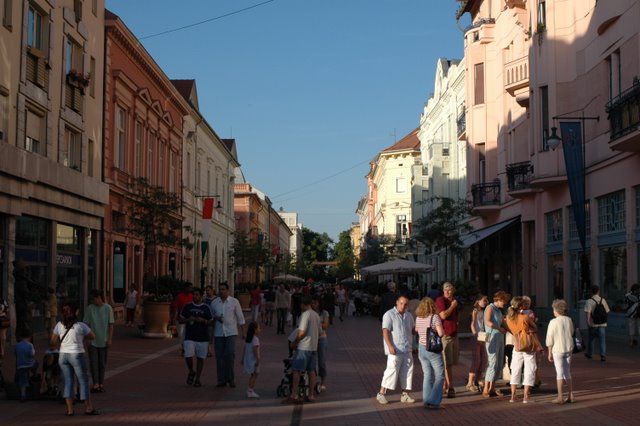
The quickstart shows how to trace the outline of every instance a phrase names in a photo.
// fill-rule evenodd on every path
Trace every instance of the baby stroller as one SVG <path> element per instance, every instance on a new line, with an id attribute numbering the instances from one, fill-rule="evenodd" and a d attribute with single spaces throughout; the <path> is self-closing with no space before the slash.
<path id="1" fill-rule="evenodd" d="M 290 396 L 292 388 L 293 379 L 292 358 L 287 358 L 282 360 L 284 365 L 283 376 L 279 385 L 277 386 L 276 393 L 278 397 L 286 397 Z M 310 391 L 309 386 L 308 374 L 304 371 L 300 376 L 300 381 L 298 389 L 298 397 L 303 398 L 309 396 Z M 320 382 L 317 382 L 315 388 L 316 394 L 320 394 Z"/>
<path id="2" fill-rule="evenodd" d="M 56 350 L 52 350 L 48 349 L 44 355 L 42 365 L 42 373 L 41 394 L 48 397 L 58 398 L 62 398 L 62 372 L 58 364 L 59 356 L 59 352 Z"/>

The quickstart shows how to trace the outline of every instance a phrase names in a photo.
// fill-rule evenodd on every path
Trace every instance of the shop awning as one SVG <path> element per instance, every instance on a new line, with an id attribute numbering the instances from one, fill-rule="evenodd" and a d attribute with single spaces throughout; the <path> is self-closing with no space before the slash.
<path id="1" fill-rule="evenodd" d="M 484 228 L 483 228 L 468 234 L 461 237 L 462 243 L 462 248 L 468 248 L 486 238 L 504 229 L 519 220 L 519 216 Z"/>

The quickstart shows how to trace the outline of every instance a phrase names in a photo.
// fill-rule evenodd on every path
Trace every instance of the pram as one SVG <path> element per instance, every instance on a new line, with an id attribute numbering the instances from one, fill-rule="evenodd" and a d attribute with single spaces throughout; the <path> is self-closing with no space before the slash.
<path id="1" fill-rule="evenodd" d="M 58 398 L 62 398 L 62 372 L 58 363 L 59 357 L 59 352 L 56 350 L 52 350 L 48 349 L 44 355 L 42 365 L 42 379 L 40 391 L 41 395 L 51 397 Z"/>
<path id="2" fill-rule="evenodd" d="M 289 358 L 283 359 L 283 377 L 279 385 L 277 386 L 276 393 L 278 397 L 287 397 L 291 395 L 293 380 L 293 373 L 292 364 L 295 353 L 295 346 L 293 342 L 298 331 L 294 329 L 288 339 Z M 300 380 L 298 390 L 299 397 L 302 398 L 309 396 L 309 381 L 307 373 L 305 372 L 300 374 Z M 317 382 L 315 387 L 316 391 L 316 395 L 320 393 L 320 382 Z"/>

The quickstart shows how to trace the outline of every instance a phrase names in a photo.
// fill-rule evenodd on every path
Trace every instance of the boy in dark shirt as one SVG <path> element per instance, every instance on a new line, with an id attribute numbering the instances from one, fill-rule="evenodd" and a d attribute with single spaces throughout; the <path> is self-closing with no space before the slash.
<path id="1" fill-rule="evenodd" d="M 209 305 L 203 302 L 202 291 L 200 288 L 193 288 L 193 301 L 184 306 L 179 316 L 178 320 L 185 325 L 184 355 L 186 364 L 188 368 L 187 384 L 197 387 L 202 386 L 200 380 L 203 367 L 204 358 L 207 356 L 209 340 L 209 328 L 213 323 L 213 317 Z M 196 371 L 193 370 L 193 357 L 195 356 L 197 360 Z"/>

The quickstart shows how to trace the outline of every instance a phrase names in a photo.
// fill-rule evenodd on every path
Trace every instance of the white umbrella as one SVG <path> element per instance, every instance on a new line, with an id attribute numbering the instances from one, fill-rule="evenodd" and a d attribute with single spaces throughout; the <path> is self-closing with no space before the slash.
<path id="1" fill-rule="evenodd" d="M 423 263 L 415 262 L 403 259 L 395 259 L 390 261 L 361 268 L 361 273 L 365 275 L 374 275 L 400 273 L 426 273 L 434 270 L 433 266 Z"/>
<path id="2" fill-rule="evenodd" d="M 274 282 L 275 281 L 294 282 L 304 283 L 304 279 L 300 277 L 294 275 L 288 274 L 280 274 L 273 277 Z"/>

